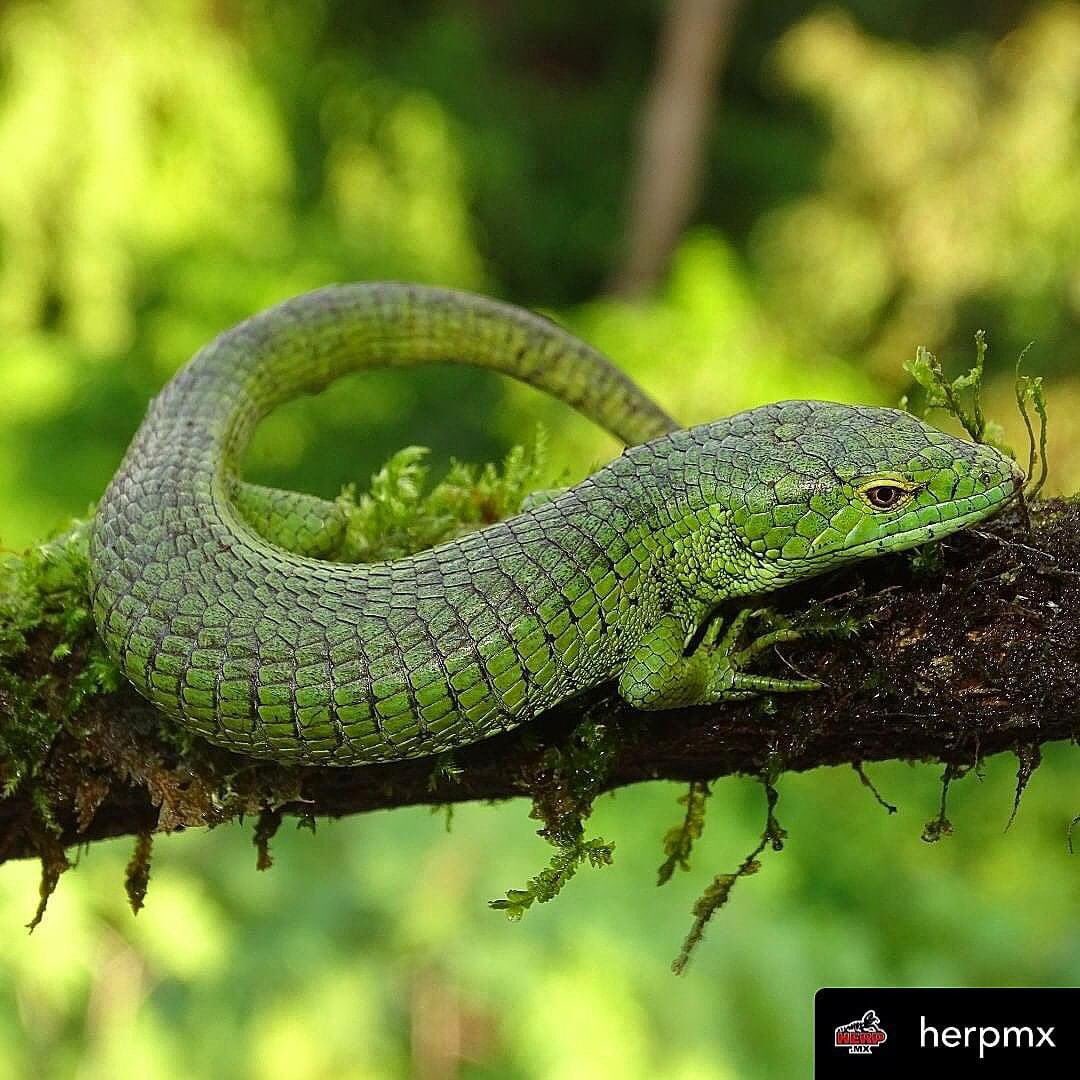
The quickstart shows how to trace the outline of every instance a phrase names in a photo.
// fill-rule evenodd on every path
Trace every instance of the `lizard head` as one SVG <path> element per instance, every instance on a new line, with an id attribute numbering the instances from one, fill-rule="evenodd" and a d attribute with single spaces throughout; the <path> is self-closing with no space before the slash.
<path id="1" fill-rule="evenodd" d="M 907 549 L 941 537 L 989 517 L 1019 495 L 1025 475 L 1010 458 L 988 446 L 957 439 L 900 410 L 815 402 L 789 402 L 762 407 L 734 418 L 723 442 L 745 458 L 747 483 L 731 485 L 726 498 L 739 543 L 753 558 L 761 575 L 775 584 L 793 582 L 858 559 Z"/>

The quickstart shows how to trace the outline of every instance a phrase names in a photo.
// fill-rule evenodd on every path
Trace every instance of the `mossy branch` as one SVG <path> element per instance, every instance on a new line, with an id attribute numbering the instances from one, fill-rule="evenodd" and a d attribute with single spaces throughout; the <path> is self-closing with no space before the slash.
<path id="1" fill-rule="evenodd" d="M 888 557 L 777 595 L 778 608 L 790 619 L 822 608 L 863 627 L 855 636 L 786 647 L 766 662 L 816 675 L 828 685 L 824 691 L 728 706 L 643 715 L 626 708 L 608 686 L 558 708 L 515 734 L 497 737 L 447 758 L 351 769 L 289 768 L 241 758 L 186 737 L 113 676 L 86 623 L 81 581 L 55 554 L 31 556 L 42 596 L 34 626 L 18 622 L 7 587 L 4 659 L 0 665 L 0 773 L 6 785 L 0 804 L 0 859 L 55 855 L 66 847 L 107 837 L 212 825 L 244 815 L 336 816 L 397 806 L 522 797 L 533 799 L 553 841 L 565 847 L 597 794 L 620 786 L 660 778 L 700 784 L 734 772 L 758 776 L 778 762 L 784 771 L 888 759 L 935 760 L 962 766 L 1003 750 L 1030 755 L 1031 747 L 1080 734 L 1080 503 L 1054 500 L 1033 507 L 1030 532 L 1019 514 L 947 541 L 935 561 Z M 678 862 L 681 841 L 669 849 Z"/>
<path id="2" fill-rule="evenodd" d="M 776 624 L 828 624 L 838 632 L 760 657 L 779 674 L 795 667 L 827 684 L 819 693 L 764 698 L 750 703 L 642 715 L 628 708 L 609 685 L 563 705 L 518 731 L 439 758 L 360 768 L 298 768 L 245 759 L 188 736 L 149 706 L 121 680 L 96 639 L 87 603 L 84 523 L 24 556 L 0 557 L 0 861 L 37 856 L 43 863 L 42 906 L 68 864 L 67 848 L 125 834 L 136 839 L 127 888 L 136 908 L 147 891 L 152 835 L 252 816 L 259 868 L 270 866 L 270 840 L 286 815 L 309 821 L 398 806 L 526 797 L 555 851 L 550 867 L 495 904 L 513 917 L 555 896 L 580 866 L 609 863 L 612 845 L 585 835 L 585 821 L 598 794 L 643 780 L 666 779 L 689 783 L 684 822 L 667 835 L 661 881 L 684 865 L 703 826 L 708 783 L 733 772 L 767 779 L 771 791 L 783 772 L 846 764 L 893 759 L 943 761 L 950 779 L 994 752 L 1013 751 L 1021 763 L 1018 792 L 1037 765 L 1040 744 L 1080 736 L 1080 503 L 1060 500 L 1035 504 L 925 552 L 882 558 L 775 595 Z M 430 491 L 419 452 L 397 454 L 361 499 L 350 498 L 350 546 L 372 558 L 413 550 L 511 513 L 541 483 L 542 453 L 518 451 L 499 469 L 457 467 Z M 738 878 L 757 867 L 756 854 L 735 874 L 720 875 L 695 912 L 701 930 Z M 1033 387 L 1025 398 L 1042 414 L 1041 400 Z M 944 807 L 935 826 L 940 835 L 949 829 Z"/>

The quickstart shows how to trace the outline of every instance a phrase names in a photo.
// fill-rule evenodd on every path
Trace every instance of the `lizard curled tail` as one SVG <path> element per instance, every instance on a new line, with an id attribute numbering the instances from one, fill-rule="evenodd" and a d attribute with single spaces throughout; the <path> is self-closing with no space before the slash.
<path id="1" fill-rule="evenodd" d="M 99 630 L 127 676 L 143 694 L 211 739 L 240 750 L 286 758 L 350 762 L 404 755 L 377 697 L 360 691 L 379 672 L 395 669 L 404 679 L 396 630 L 402 611 L 422 605 L 418 582 L 388 568 L 333 565 L 313 559 L 333 554 L 343 526 L 332 502 L 240 482 L 239 465 L 256 423 L 276 406 L 302 393 L 317 392 L 342 375 L 373 366 L 408 366 L 445 361 L 485 367 L 524 381 L 560 399 L 630 445 L 675 429 L 676 424 L 604 356 L 554 323 L 525 310 L 468 293 L 415 285 L 374 283 L 327 287 L 279 304 L 221 335 L 197 354 L 155 400 L 99 507 L 91 539 L 93 606 Z M 447 642 L 436 643 L 427 666 L 449 681 Z M 460 692 L 447 684 L 452 712 L 461 711 Z M 416 748 L 428 752 L 457 739 L 444 737 Z"/>

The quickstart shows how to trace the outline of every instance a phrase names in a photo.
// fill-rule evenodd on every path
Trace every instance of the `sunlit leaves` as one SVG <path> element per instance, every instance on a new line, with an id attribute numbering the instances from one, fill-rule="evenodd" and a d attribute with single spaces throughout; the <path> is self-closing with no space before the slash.
<path id="1" fill-rule="evenodd" d="M 832 136 L 819 190 L 797 198 L 760 223 L 753 246 L 773 310 L 799 342 L 870 357 L 882 379 L 896 379 L 896 361 L 918 340 L 941 341 L 966 330 L 963 319 L 977 303 L 981 323 L 1008 328 L 1016 348 L 1029 336 L 1050 343 L 1065 335 L 1080 309 L 1076 270 L 1080 256 L 1080 146 L 1075 138 L 1080 92 L 1080 12 L 1071 4 L 1034 5 L 1019 27 L 992 46 L 973 37 L 963 48 L 929 49 L 870 35 L 840 10 L 812 14 L 786 33 L 775 52 L 775 70 L 786 86 L 809 100 L 830 124 Z"/>

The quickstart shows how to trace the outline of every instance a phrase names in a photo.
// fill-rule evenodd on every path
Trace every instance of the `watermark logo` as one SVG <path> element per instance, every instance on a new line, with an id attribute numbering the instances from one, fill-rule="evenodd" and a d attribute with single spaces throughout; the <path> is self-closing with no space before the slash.
<path id="1" fill-rule="evenodd" d="M 834 1029 L 834 1046 L 838 1048 L 847 1048 L 849 1053 L 868 1055 L 887 1040 L 888 1036 L 883 1028 L 877 1015 L 873 1010 L 867 1010 L 860 1019 L 839 1026 Z"/>

